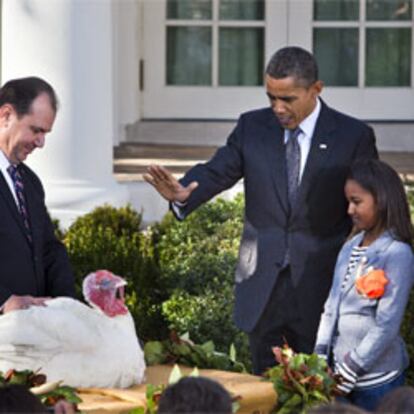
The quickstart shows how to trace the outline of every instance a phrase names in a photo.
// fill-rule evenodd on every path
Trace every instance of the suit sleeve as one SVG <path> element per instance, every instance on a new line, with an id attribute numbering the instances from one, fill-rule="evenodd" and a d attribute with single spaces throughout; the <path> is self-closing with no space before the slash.
<path id="1" fill-rule="evenodd" d="M 4 304 L 9 298 L 13 294 L 10 290 L 3 286 L 0 286 L 0 313 L 4 312 L 3 311 L 3 306 Z"/>
<path id="2" fill-rule="evenodd" d="M 61 296 L 76 297 L 75 288 L 74 277 L 65 246 L 55 237 L 54 228 L 49 216 L 47 215 L 45 222 L 45 240 L 43 252 L 43 259 L 46 282 L 47 294 L 54 297 Z"/>
<path id="3" fill-rule="evenodd" d="M 233 131 L 228 138 L 226 145 L 218 149 L 212 159 L 206 163 L 197 165 L 188 171 L 184 177 L 179 181 L 186 186 L 196 180 L 199 185 L 193 192 L 185 205 L 179 208 L 179 217 L 175 214 L 177 218 L 183 219 L 189 214 L 202 204 L 221 192 L 233 186 L 243 175 L 243 117 L 241 117 Z"/>
<path id="4" fill-rule="evenodd" d="M 41 196 L 44 210 L 42 219 L 43 231 L 43 244 L 41 247 L 43 269 L 42 270 L 45 278 L 46 290 L 46 295 L 54 297 L 61 296 L 76 297 L 75 286 L 73 273 L 65 247 L 62 242 L 58 240 L 55 234 L 53 225 L 44 202 L 45 195 L 42 184 L 38 178 L 34 175 L 35 184 Z"/>

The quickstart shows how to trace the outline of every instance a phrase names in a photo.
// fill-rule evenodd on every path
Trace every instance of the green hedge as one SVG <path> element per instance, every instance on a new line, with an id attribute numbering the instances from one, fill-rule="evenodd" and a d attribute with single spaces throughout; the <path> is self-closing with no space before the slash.
<path id="1" fill-rule="evenodd" d="M 126 288 L 126 302 L 136 323 L 137 331 L 141 339 L 157 339 L 167 335 L 166 324 L 161 313 L 161 303 L 166 298 L 162 286 L 158 285 L 159 280 L 158 273 L 154 260 L 151 232 L 142 232 L 141 227 L 141 216 L 129 206 L 117 209 L 106 205 L 95 209 L 90 213 L 77 219 L 63 236 L 63 240 L 67 248 L 70 260 L 74 269 L 78 293 L 81 297 L 81 282 L 88 273 L 100 269 L 107 269 L 121 276 L 127 280 L 128 284 Z"/>
<path id="2" fill-rule="evenodd" d="M 157 227 L 158 237 L 155 249 L 159 267 L 161 284 L 166 290 L 169 298 L 162 304 L 162 312 L 169 324 L 169 328 L 181 333 L 188 332 L 194 342 L 203 343 L 212 339 L 218 351 L 227 352 L 233 342 L 239 358 L 246 366 L 250 366 L 247 337 L 236 328 L 232 320 L 234 276 L 240 238 L 244 205 L 242 195 L 238 195 L 233 201 L 225 201 L 219 198 L 216 202 L 205 204 L 182 222 L 178 222 L 170 212 Z"/>
<path id="3" fill-rule="evenodd" d="M 410 365 L 407 371 L 407 383 L 414 386 L 414 323 L 414 290 L 412 290 L 405 314 L 404 320 L 402 326 L 401 332 L 406 343 L 408 351 L 410 358 Z M 410 186 L 412 187 L 407 187 L 407 191 L 408 199 L 410 206 L 412 221 L 414 221 L 414 187 Z"/>

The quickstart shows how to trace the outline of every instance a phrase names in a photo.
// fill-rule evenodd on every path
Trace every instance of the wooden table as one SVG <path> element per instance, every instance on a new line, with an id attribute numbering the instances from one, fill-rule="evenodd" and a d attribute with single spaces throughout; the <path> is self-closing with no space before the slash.
<path id="1" fill-rule="evenodd" d="M 137 385 L 127 389 L 80 389 L 80 396 L 83 401 L 80 406 L 81 411 L 90 414 L 117 414 L 126 413 L 136 407 L 145 406 L 145 400 L 146 384 L 160 385 L 161 384 L 167 384 L 172 367 L 165 365 L 147 367 L 145 384 Z M 276 403 L 276 394 L 271 383 L 264 381 L 260 378 L 252 375 L 235 373 L 215 370 L 199 370 L 200 376 L 205 376 L 217 381 L 223 385 L 232 395 L 236 395 L 242 398 L 239 400 L 240 406 L 238 413 L 249 414 L 265 414 L 269 413 Z M 192 370 L 191 368 L 180 366 L 183 375 L 188 375 Z"/>

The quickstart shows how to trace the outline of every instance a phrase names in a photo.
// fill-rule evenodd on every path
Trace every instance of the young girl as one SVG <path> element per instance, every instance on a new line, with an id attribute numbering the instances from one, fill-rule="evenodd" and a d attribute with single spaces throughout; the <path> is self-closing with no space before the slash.
<path id="1" fill-rule="evenodd" d="M 414 257 L 412 247 L 413 232 L 407 200 L 402 183 L 395 171 L 385 163 L 375 160 L 360 160 L 353 165 L 345 185 L 345 193 L 349 203 L 348 212 L 353 221 L 357 234 L 344 245 L 339 254 L 335 269 L 333 284 L 322 315 L 317 337 L 315 352 L 327 358 L 334 371 L 342 376 L 343 381 L 338 387 L 349 401 L 365 409 L 374 410 L 381 397 L 390 390 L 404 383 L 404 371 L 408 365 L 408 357 L 404 343 L 399 333 L 400 327 L 414 277 Z"/>

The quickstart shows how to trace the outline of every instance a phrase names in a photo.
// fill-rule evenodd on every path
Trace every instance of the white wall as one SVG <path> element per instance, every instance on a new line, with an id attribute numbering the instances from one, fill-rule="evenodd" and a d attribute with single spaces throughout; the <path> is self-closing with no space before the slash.
<path id="1" fill-rule="evenodd" d="M 140 94 L 139 85 L 140 69 L 139 65 L 142 49 L 142 26 L 141 22 L 142 14 L 142 0 L 122 0 L 122 1 L 112 1 L 113 21 L 113 33 L 114 55 L 113 63 L 114 77 L 114 89 L 115 95 L 113 108 L 115 125 L 114 136 L 114 146 L 126 140 L 125 132 L 127 124 L 132 124 L 140 118 Z"/>
<path id="2" fill-rule="evenodd" d="M 88 1 L 60 0 L 2 0 L 2 82 L 12 78 L 35 75 L 45 78 L 54 86 L 59 97 L 61 105 L 52 133 L 47 136 L 45 148 L 30 156 L 28 163 L 39 175 L 46 187 L 47 203 L 53 215 L 59 218 L 66 225 L 77 216 L 105 202 L 115 205 L 124 204 L 128 199 L 128 192 L 113 179 L 113 146 L 115 126 L 113 106 L 115 94 L 113 64 L 114 60 L 113 37 L 113 17 L 111 0 Z"/>

